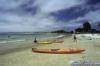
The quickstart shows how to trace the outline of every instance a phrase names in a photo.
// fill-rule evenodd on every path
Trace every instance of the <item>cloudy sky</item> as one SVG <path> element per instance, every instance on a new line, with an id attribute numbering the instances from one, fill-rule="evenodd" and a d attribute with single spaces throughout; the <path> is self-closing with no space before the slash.
<path id="1" fill-rule="evenodd" d="M 97 23 L 100 22 L 100 0 L 0 0 L 0 32 L 29 32 L 46 31 L 50 31 L 54 30 L 63 29 L 67 31 L 69 31 L 73 30 L 78 27 L 81 27 L 84 22 L 88 20 L 92 25 L 93 28 L 100 29 L 100 27 L 97 26 Z"/>

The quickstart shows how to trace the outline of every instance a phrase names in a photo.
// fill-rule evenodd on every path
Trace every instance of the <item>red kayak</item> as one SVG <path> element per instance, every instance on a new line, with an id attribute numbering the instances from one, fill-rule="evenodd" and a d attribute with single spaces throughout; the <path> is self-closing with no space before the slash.
<path id="1" fill-rule="evenodd" d="M 38 53 L 44 53 L 57 54 L 72 54 L 81 53 L 86 50 L 82 49 L 36 49 L 32 48 L 32 51 Z"/>

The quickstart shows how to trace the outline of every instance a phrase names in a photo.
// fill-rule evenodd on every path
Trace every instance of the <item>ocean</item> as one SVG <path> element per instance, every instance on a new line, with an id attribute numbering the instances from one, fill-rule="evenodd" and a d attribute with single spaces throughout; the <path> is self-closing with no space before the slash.
<path id="1" fill-rule="evenodd" d="M 0 50 L 6 49 L 10 49 L 15 48 L 21 45 L 21 46 L 25 46 L 23 45 L 27 43 L 25 42 L 31 42 L 32 44 L 36 36 L 37 40 L 44 40 L 42 39 L 46 40 L 44 39 L 50 39 L 55 37 L 59 37 L 62 36 L 57 34 L 51 33 L 40 33 L 42 34 L 38 33 L 40 34 L 0 34 Z"/>

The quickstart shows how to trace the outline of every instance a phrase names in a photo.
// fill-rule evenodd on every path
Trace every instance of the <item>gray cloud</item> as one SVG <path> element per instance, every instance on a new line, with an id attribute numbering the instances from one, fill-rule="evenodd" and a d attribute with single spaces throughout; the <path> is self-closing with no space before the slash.
<path id="1" fill-rule="evenodd" d="M 50 12 L 54 12 L 65 8 L 69 8 L 80 4 L 83 2 L 79 0 L 69 0 L 71 1 L 67 0 L 49 0 L 51 1 L 45 0 L 8 0 L 10 1 L 6 0 L 0 0 L 0 32 L 21 32 L 25 31 L 23 32 L 29 31 L 33 32 L 38 31 L 50 31 L 54 30 L 61 29 L 63 28 L 64 24 L 62 23 L 58 23 L 53 17 L 48 15 Z M 37 13 L 33 15 L 32 13 L 29 13 L 34 11 L 36 10 L 38 12 L 34 12 Z M 37 9 L 37 10 L 34 8 L 35 6 Z M 62 24 L 63 26 L 61 26 Z"/>
<path id="2" fill-rule="evenodd" d="M 55 12 L 59 10 L 61 10 L 67 8 L 68 8 L 79 5 L 84 3 L 84 1 L 76 0 L 69 0 L 71 1 L 67 0 L 49 0 L 51 1 L 45 0 L 36 0 L 35 5 L 38 5 L 42 13 L 43 12 L 47 13 L 50 12 Z"/>
<path id="3" fill-rule="evenodd" d="M 72 29 L 76 27 L 82 26 L 81 25 L 80 21 L 82 20 L 86 20 L 88 17 L 88 20 L 93 21 L 91 22 L 99 21 L 98 17 L 100 16 L 99 14 L 100 12 L 98 11 L 93 12 L 89 12 L 89 13 L 82 17 L 78 17 L 77 19 L 70 20 L 69 22 L 57 21 L 56 20 L 53 16 L 49 15 L 49 13 L 54 12 L 56 12 L 63 9 L 68 9 L 72 7 L 79 6 L 85 3 L 85 1 L 79 0 L 53 0 L 47 1 L 49 0 L 8 0 L 10 1 L 6 0 L 0 0 L 0 32 L 26 32 L 30 31 L 28 32 L 46 31 L 49 31 L 67 28 L 71 30 Z"/>

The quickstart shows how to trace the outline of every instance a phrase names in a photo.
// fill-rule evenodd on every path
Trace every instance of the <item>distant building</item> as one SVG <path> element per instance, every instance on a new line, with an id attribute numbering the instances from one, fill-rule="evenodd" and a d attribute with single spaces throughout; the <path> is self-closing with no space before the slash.
<path id="1" fill-rule="evenodd" d="M 88 21 L 84 23 L 83 24 L 83 28 L 82 28 L 79 27 L 74 30 L 78 33 L 100 33 L 100 31 L 97 30 L 91 27 L 91 25 Z"/>

